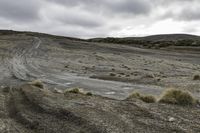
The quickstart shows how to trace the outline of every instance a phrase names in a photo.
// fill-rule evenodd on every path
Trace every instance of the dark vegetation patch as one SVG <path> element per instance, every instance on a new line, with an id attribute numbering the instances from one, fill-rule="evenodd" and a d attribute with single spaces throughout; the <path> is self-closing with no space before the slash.
<path id="1" fill-rule="evenodd" d="M 175 34 L 173 39 L 172 40 L 173 36 L 172 34 L 170 39 L 169 40 L 167 36 L 165 39 L 165 35 L 159 35 L 162 36 L 163 37 L 159 37 L 161 38 L 154 36 L 150 37 L 138 37 L 120 38 L 112 38 L 114 37 L 100 38 L 90 39 L 89 41 L 93 42 L 108 43 L 114 43 L 119 44 L 132 45 L 138 47 L 151 48 L 158 49 L 171 46 L 200 46 L 200 38 L 197 36 L 190 36 L 183 38 L 185 37 L 177 37 L 177 39 Z"/>
<path id="2" fill-rule="evenodd" d="M 75 88 L 65 91 L 65 93 L 69 93 L 82 94 L 82 93 L 79 88 Z"/>
<path id="3" fill-rule="evenodd" d="M 90 96 L 94 95 L 90 92 L 87 92 L 86 95 Z"/>
<path id="4" fill-rule="evenodd" d="M 72 89 L 67 90 L 63 93 L 66 94 L 70 93 L 77 94 L 81 94 L 89 96 L 90 96 L 94 95 L 90 92 L 86 92 L 78 88 L 74 88 Z"/>
<path id="5" fill-rule="evenodd" d="M 197 74 L 193 76 L 193 80 L 200 80 L 200 75 Z"/>

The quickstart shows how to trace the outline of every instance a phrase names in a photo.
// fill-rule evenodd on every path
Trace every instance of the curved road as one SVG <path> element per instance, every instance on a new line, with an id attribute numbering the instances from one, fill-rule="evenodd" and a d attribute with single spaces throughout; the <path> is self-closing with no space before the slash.
<path id="1" fill-rule="evenodd" d="M 41 66 L 42 59 L 45 55 L 45 52 L 42 53 L 41 50 L 45 48 L 46 46 L 39 37 L 34 37 L 30 43 L 24 43 L 18 44 L 13 48 L 9 52 L 9 56 L 3 56 L 3 63 L 5 70 L 3 70 L 4 76 L 2 76 L 3 82 L 7 81 L 8 85 L 18 85 L 27 81 L 31 81 L 37 79 L 42 81 L 53 88 L 53 87 L 64 89 L 68 87 L 80 87 L 97 94 L 109 97 L 120 99 L 124 98 L 134 90 L 137 89 L 146 93 L 151 93 L 152 91 L 159 94 L 163 88 L 156 86 L 144 85 L 140 85 L 120 82 L 100 80 L 96 79 L 92 79 L 87 77 L 79 76 L 70 73 L 66 73 L 58 70 L 48 68 L 48 64 Z M 46 62 L 51 62 L 52 65 L 51 60 L 46 59 Z M 10 75 L 11 79 L 8 79 Z"/>

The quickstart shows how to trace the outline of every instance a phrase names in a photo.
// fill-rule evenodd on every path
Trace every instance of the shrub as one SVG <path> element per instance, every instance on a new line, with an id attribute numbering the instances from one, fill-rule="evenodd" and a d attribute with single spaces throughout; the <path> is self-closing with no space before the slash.
<path id="1" fill-rule="evenodd" d="M 44 86 L 42 82 L 43 81 L 37 80 L 30 82 L 31 85 L 44 89 Z"/>
<path id="2" fill-rule="evenodd" d="M 92 96 L 93 94 L 90 92 L 85 93 L 84 91 L 79 89 L 80 88 L 72 88 L 74 89 L 67 90 L 64 92 L 65 94 L 70 93 L 79 94 L 83 94 L 88 96 Z"/>
<path id="3" fill-rule="evenodd" d="M 110 76 L 116 76 L 116 74 L 114 73 L 110 73 Z"/>
<path id="4" fill-rule="evenodd" d="M 91 96 L 94 95 L 90 92 L 87 92 L 86 94 L 87 96 Z"/>
<path id="5" fill-rule="evenodd" d="M 133 98 L 139 99 L 143 101 L 143 102 L 150 103 L 155 103 L 156 102 L 156 98 L 154 96 L 150 95 L 141 95 L 140 93 L 136 92 L 133 93 L 126 99 L 131 100 Z"/>
<path id="6" fill-rule="evenodd" d="M 200 80 L 200 75 L 194 75 L 193 78 L 193 80 Z"/>
<path id="7" fill-rule="evenodd" d="M 147 103 L 155 103 L 156 102 L 156 98 L 154 96 L 150 95 L 145 95 L 147 96 L 143 96 L 142 95 L 141 100 Z"/>
<path id="8" fill-rule="evenodd" d="M 11 88 L 7 86 L 5 87 L 3 87 L 3 92 L 8 93 L 9 92 Z"/>
<path id="9" fill-rule="evenodd" d="M 81 93 L 79 88 L 75 88 L 67 91 L 66 92 L 78 94 L 79 93 Z"/>
<path id="10" fill-rule="evenodd" d="M 195 98 L 192 96 L 189 92 L 176 89 L 167 89 L 169 90 L 165 91 L 163 95 L 159 101 L 161 103 L 177 104 L 180 105 L 194 105 L 196 102 Z"/>

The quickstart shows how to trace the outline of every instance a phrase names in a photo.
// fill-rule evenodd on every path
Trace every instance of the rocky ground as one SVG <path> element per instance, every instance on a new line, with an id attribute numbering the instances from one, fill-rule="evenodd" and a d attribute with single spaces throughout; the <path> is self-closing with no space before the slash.
<path id="1" fill-rule="evenodd" d="M 200 99 L 200 84 L 199 80 L 193 80 L 193 75 L 200 75 L 200 54 L 199 47 L 169 47 L 162 49 L 155 49 L 137 48 L 130 45 L 100 43 L 90 42 L 83 40 L 53 36 L 36 33 L 30 33 L 8 32 L 0 34 L 0 81 L 1 89 L 0 98 L 1 110 L 0 117 L 1 123 L 0 131 L 5 132 L 40 132 L 44 133 L 65 132 L 111 132 L 115 133 L 128 132 L 189 132 L 200 132 L 199 121 L 199 107 L 184 107 L 157 103 L 147 104 L 137 100 L 129 101 L 123 100 L 133 91 L 137 91 L 146 94 L 151 94 L 158 97 L 166 88 L 172 87 L 190 91 L 197 99 Z M 67 95 L 55 93 L 51 90 L 63 90 L 76 87 L 81 88 L 94 94 L 93 96 L 88 96 L 80 94 L 67 94 Z M 29 85 L 23 85 L 30 81 L 36 79 L 41 80 L 48 89 L 42 89 Z M 3 92 L 4 86 L 9 86 L 12 88 L 10 92 Z"/>
<path id="2" fill-rule="evenodd" d="M 1 133 L 23 133 L 67 133 L 65 132 L 74 133 L 78 132 L 87 133 L 120 133 L 124 132 L 131 133 L 161 133 L 195 133 L 200 132 L 200 107 L 184 107 L 176 105 L 159 104 L 157 103 L 147 104 L 137 100 L 125 101 L 117 100 L 94 95 L 92 96 L 81 94 L 66 93 L 68 94 L 53 93 L 47 89 L 43 89 L 27 84 L 17 88 L 11 89 L 9 93 L 1 91 L 0 107 L 1 113 L 0 119 L 1 124 L 0 129 Z"/>

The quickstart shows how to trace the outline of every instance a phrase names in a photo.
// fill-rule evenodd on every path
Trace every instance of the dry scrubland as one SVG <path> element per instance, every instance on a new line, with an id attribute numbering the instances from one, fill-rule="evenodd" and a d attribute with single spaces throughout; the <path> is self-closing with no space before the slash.
<path id="1" fill-rule="evenodd" d="M 167 40 L 163 40 L 162 36 L 154 36 L 143 38 L 145 41 L 138 40 L 130 42 L 130 39 L 127 44 L 122 41 L 89 40 L 84 40 L 54 36 L 37 33 L 5 31 L 0 31 L 0 82 L 1 86 L 0 91 L 0 132 L 5 133 L 7 132 L 12 133 L 64 133 L 68 132 L 103 133 L 120 133 L 124 132 L 131 133 L 145 132 L 170 133 L 174 132 L 183 133 L 196 133 L 200 132 L 200 107 L 199 103 L 200 95 L 200 53 L 197 36 L 179 35 L 163 36 Z M 176 44 L 171 38 L 179 39 Z M 147 47 L 148 42 L 152 47 Z M 150 38 L 150 42 L 145 40 Z M 189 46 L 184 43 L 187 42 Z"/>
<path id="2" fill-rule="evenodd" d="M 117 100 L 94 95 L 86 95 L 89 93 L 84 93 L 76 89 L 60 93 L 51 91 L 46 88 L 42 88 L 38 87 L 38 84 L 26 84 L 18 88 L 14 88 L 6 89 L 0 93 L 1 100 L 0 103 L 5 106 L 1 106 L 1 125 L 0 132 L 8 132 L 43 133 L 63 133 L 70 132 L 101 133 L 103 132 L 108 133 L 112 132 L 117 133 L 125 132 L 138 133 L 146 132 L 169 133 L 174 132 L 178 133 L 199 132 L 200 128 L 199 118 L 200 110 L 196 104 L 178 104 L 162 102 L 158 103 L 144 102 L 136 98 L 131 98 L 123 100 Z"/>

